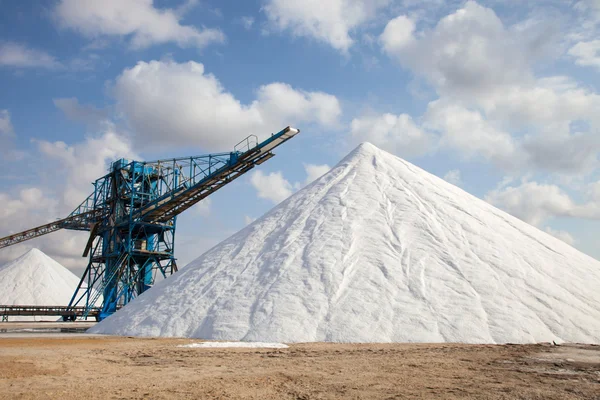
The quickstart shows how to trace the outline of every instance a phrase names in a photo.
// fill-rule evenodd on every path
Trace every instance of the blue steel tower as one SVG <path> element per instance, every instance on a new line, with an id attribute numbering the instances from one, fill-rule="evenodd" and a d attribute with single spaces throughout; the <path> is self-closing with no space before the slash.
<path id="1" fill-rule="evenodd" d="M 175 236 L 177 215 L 189 208 L 227 184 L 274 156 L 271 150 L 298 134 L 299 130 L 288 127 L 260 143 L 253 134 L 237 144 L 232 152 L 145 162 L 121 159 L 112 163 L 108 173 L 94 182 L 94 190 L 83 203 L 66 218 L 51 223 L 0 239 L 0 248 L 40 236 L 60 229 L 83 230 L 91 232 L 82 256 L 89 258 L 87 266 L 68 307 L 86 307 L 82 315 L 86 319 L 91 311 L 100 308 L 96 318 L 102 319 L 111 314 L 151 287 L 159 275 L 165 278 L 177 271 L 175 252 Z"/>
<path id="2" fill-rule="evenodd" d="M 165 277 L 177 271 L 174 253 L 174 243 L 176 223 L 176 216 L 154 220 L 142 217 L 140 210 L 178 186 L 182 163 L 175 160 L 151 163 L 132 161 L 121 159 L 111 164 L 110 173 L 96 180 L 94 192 L 81 207 L 103 210 L 103 218 L 93 224 L 88 242 L 83 255 L 89 257 L 88 266 L 76 292 L 71 301 L 71 306 L 77 306 L 83 303 L 89 309 L 95 306 L 99 299 L 103 299 L 100 319 L 115 312 L 117 308 L 127 303 L 153 285 L 157 272 Z"/>

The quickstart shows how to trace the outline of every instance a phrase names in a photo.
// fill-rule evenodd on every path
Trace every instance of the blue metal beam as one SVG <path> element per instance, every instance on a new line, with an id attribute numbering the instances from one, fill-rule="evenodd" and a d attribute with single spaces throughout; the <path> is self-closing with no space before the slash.
<path id="1" fill-rule="evenodd" d="M 90 231 L 90 236 L 83 255 L 88 257 L 88 264 L 68 307 L 84 307 L 83 317 L 90 315 L 100 308 L 98 319 L 105 318 L 152 286 L 157 272 L 165 277 L 177 271 L 176 259 L 174 254 L 176 221 L 178 215 L 227 184 L 274 156 L 273 149 L 298 134 L 299 130 L 287 127 L 261 143 L 252 135 L 237 144 L 232 152 L 143 162 L 121 159 L 112 163 L 109 173 L 94 181 L 94 191 L 67 218 L 0 239 L 0 248 L 61 229 L 82 230 Z"/>

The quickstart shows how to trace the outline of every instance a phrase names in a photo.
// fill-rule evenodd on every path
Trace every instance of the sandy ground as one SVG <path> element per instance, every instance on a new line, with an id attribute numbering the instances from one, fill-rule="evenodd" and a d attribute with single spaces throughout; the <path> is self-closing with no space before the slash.
<path id="1" fill-rule="evenodd" d="M 61 335 L 53 338 L 25 337 L 0 337 L 0 399 L 122 399 L 223 398 L 244 399 L 375 399 L 418 398 L 463 399 L 600 399 L 600 346 L 504 345 L 462 345 L 394 344 L 390 345 L 306 344 L 291 345 L 288 349 L 219 349 L 180 348 L 176 346 L 198 341 L 179 339 L 150 339 Z"/>

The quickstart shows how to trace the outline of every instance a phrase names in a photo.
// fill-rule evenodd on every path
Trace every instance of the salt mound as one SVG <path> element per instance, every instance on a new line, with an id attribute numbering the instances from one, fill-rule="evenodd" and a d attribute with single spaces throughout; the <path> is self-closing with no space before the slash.
<path id="1" fill-rule="evenodd" d="M 77 276 L 38 249 L 32 249 L 12 262 L 0 267 L 0 305 L 34 305 L 67 306 L 80 280 Z M 33 317 L 9 317 L 9 320 L 33 320 Z M 36 319 L 55 319 L 59 317 L 36 317 Z"/>
<path id="2" fill-rule="evenodd" d="M 600 343 L 600 263 L 576 249 L 403 160 L 366 143 L 358 147 L 329 172 L 187 266 L 90 330 L 94 333 L 146 336 L 173 336 L 223 340 L 286 342 L 332 341 L 339 342 L 454 342 L 487 343 L 559 341 Z"/>

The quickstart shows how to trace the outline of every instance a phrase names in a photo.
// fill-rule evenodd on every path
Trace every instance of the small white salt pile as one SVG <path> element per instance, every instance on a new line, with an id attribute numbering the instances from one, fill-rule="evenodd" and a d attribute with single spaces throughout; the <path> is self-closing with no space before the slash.
<path id="1" fill-rule="evenodd" d="M 0 305 L 24 305 L 67 306 L 72 297 L 80 279 L 66 268 L 39 250 L 34 248 L 10 263 L 0 267 Z M 32 317 L 14 317 L 10 316 L 8 321 L 41 320 L 56 320 L 58 316 Z"/>

